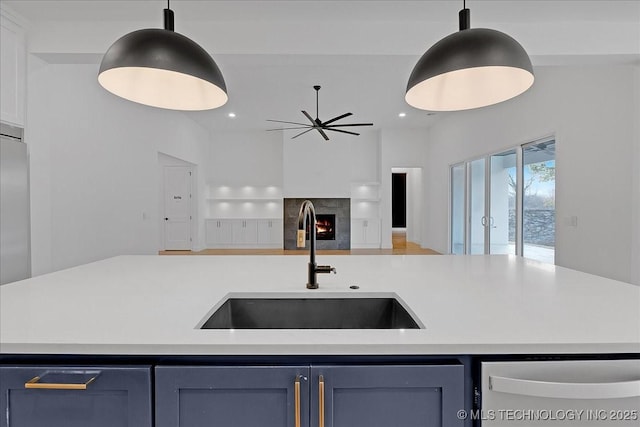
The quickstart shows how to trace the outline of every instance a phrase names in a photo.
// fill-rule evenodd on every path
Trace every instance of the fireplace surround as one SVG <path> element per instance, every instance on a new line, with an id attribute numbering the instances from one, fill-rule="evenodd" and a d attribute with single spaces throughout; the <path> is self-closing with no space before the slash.
<path id="1" fill-rule="evenodd" d="M 316 234 L 316 249 L 350 249 L 350 240 L 351 242 L 350 229 L 351 222 L 350 213 L 351 204 L 349 198 L 284 198 L 283 209 L 283 216 L 284 220 L 283 231 L 284 249 L 291 250 L 299 249 L 306 250 L 296 247 L 297 220 L 300 207 L 304 200 L 310 200 L 313 204 L 315 208 L 318 225 L 317 229 L 321 229 L 321 232 Z M 329 231 L 331 220 L 333 220 L 333 231 Z"/>

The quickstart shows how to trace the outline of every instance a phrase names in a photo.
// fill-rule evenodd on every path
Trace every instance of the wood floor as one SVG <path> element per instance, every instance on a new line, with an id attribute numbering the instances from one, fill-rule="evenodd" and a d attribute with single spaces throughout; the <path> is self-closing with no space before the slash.
<path id="1" fill-rule="evenodd" d="M 392 236 L 393 249 L 362 249 L 340 250 L 318 250 L 317 253 L 321 255 L 439 255 L 439 253 L 431 249 L 421 247 L 415 243 L 411 242 L 407 242 L 405 232 L 394 232 Z M 207 249 L 200 251 L 160 251 L 159 255 L 308 255 L 308 250 L 261 249 Z"/>

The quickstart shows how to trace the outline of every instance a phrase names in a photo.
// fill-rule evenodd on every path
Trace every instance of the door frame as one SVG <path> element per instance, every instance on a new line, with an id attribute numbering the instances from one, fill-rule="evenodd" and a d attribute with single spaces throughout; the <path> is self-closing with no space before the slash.
<path id="1" fill-rule="evenodd" d="M 162 169 L 162 182 L 163 190 L 161 219 L 162 227 L 162 250 L 167 250 L 166 245 L 166 224 L 167 220 L 166 203 L 167 190 L 165 173 L 168 168 L 183 168 L 187 170 L 189 174 L 189 204 L 188 202 L 189 228 L 189 250 L 193 250 L 193 232 L 194 228 L 193 224 L 194 216 L 193 191 L 194 185 L 194 180 L 193 167 L 190 165 L 164 165 Z"/>
<path id="2" fill-rule="evenodd" d="M 405 202 L 406 224 L 405 230 L 407 241 L 419 244 L 421 246 L 423 242 L 423 237 L 422 233 L 424 228 L 422 221 L 425 209 L 424 192 L 424 168 L 416 166 L 392 166 L 389 176 L 390 192 L 392 191 L 392 175 L 398 173 L 406 174 L 406 193 Z M 392 208 L 391 192 L 389 194 L 389 226 L 390 224 L 389 232 L 393 234 L 392 219 Z M 381 231 L 381 240 L 382 238 L 382 229 Z"/>

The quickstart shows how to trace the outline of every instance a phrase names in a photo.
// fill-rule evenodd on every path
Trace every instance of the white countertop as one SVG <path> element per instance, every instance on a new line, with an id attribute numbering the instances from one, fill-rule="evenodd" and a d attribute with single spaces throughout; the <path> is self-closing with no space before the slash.
<path id="1" fill-rule="evenodd" d="M 449 354 L 640 353 L 640 287 L 571 270 L 511 256 L 377 256 L 373 255 L 329 256 L 319 255 L 317 264 L 329 264 L 337 268 L 338 275 L 319 274 L 319 290 L 305 289 L 307 256 L 121 256 L 33 278 L 0 287 L 0 353 L 39 354 L 216 355 L 276 355 L 407 354 L 438 355 Z M 380 292 L 397 294 L 427 328 L 418 330 L 200 330 L 195 327 L 228 293 L 279 293 L 304 296 L 351 296 Z M 359 284 L 360 290 L 349 290 L 351 284 Z"/>

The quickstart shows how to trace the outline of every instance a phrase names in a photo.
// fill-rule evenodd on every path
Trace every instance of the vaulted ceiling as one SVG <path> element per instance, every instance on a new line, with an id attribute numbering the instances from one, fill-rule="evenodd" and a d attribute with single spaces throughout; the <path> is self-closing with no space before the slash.
<path id="1" fill-rule="evenodd" d="M 459 10 L 463 0 L 431 1 L 332 1 L 328 0 L 304 1 L 206 1 L 172 0 L 170 4 L 175 13 L 176 30 L 198 42 L 213 56 L 224 74 L 230 97 L 228 104 L 218 110 L 190 113 L 194 119 L 213 129 L 269 129 L 266 119 L 299 121 L 304 118 L 299 110 L 315 111 L 315 93 L 312 86 L 320 83 L 320 115 L 325 118 L 352 111 L 354 121 L 373 121 L 377 127 L 425 127 L 438 117 L 410 107 L 403 101 L 406 83 L 415 62 L 435 41 L 457 30 Z M 468 0 L 465 5 L 471 9 L 471 25 L 503 31 L 518 40 L 529 53 L 535 66 L 579 64 L 640 63 L 640 1 L 520 0 Z M 24 19 L 29 30 L 29 51 L 51 63 L 88 63 L 97 66 L 104 51 L 120 36 L 137 29 L 162 26 L 162 10 L 168 3 L 162 0 L 138 0 L 8 1 L 2 3 Z M 235 120 L 226 117 L 231 110 L 237 114 Z M 398 118 L 400 112 L 408 113 L 406 117 Z"/>

